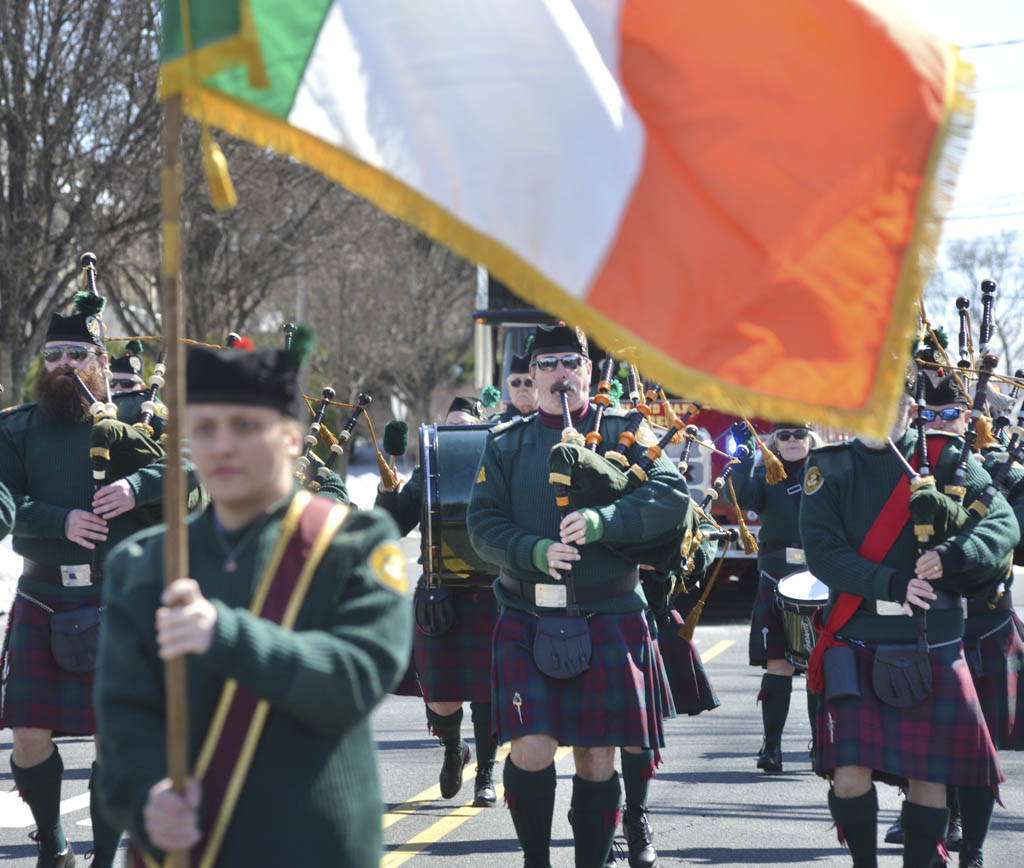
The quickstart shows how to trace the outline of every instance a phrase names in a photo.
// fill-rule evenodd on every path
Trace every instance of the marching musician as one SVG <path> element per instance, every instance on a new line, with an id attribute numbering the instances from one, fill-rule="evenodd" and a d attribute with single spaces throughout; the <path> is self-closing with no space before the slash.
<path id="1" fill-rule="evenodd" d="M 755 442 L 744 422 L 733 425 L 732 433 L 737 442 L 748 445 L 748 456 L 734 468 L 732 478 L 739 509 L 757 512 L 761 525 L 758 538 L 759 581 L 752 611 L 748 648 L 749 664 L 765 669 L 757 699 L 762 705 L 763 739 L 756 766 L 769 774 L 783 771 L 781 739 L 789 710 L 795 667 L 785 658 L 786 635 L 775 592 L 780 579 L 806 568 L 798 521 L 805 461 L 810 450 L 822 444 L 810 425 L 803 423 L 777 422 L 765 444 L 781 461 L 787 478 L 769 485 L 764 462 L 755 463 Z M 814 695 L 808 692 L 807 705 L 812 734 L 815 728 Z"/>
<path id="2" fill-rule="evenodd" d="M 511 400 L 499 418 L 499 422 L 509 421 L 519 416 L 527 416 L 536 411 L 538 404 L 538 397 L 537 388 L 530 372 L 530 359 L 529 352 L 522 355 L 514 354 L 511 361 L 509 374 L 506 378 L 506 386 Z"/>
<path id="3" fill-rule="evenodd" d="M 454 798 L 461 788 L 464 768 L 472 758 L 471 747 L 460 737 L 464 702 L 469 700 L 477 755 L 473 805 L 480 807 L 492 807 L 496 801 L 493 779 L 494 756 L 498 745 L 492 738 L 491 673 L 491 638 L 497 617 L 494 595 L 490 588 L 451 588 L 446 596 L 451 601 L 453 622 L 442 632 L 432 629 L 428 635 L 418 624 L 413 633 L 413 663 L 420 691 L 423 696 L 428 727 L 444 746 L 444 758 L 439 777 L 440 795 L 446 799 Z M 388 511 L 397 522 L 401 535 L 405 536 L 420 523 L 422 500 L 421 468 L 417 466 L 400 490 L 379 485 L 376 506 Z M 480 399 L 456 396 L 449 407 L 444 421 L 444 425 L 481 425 L 485 420 L 485 410 Z M 414 604 L 418 611 L 429 604 L 425 582 L 422 577 L 416 588 Z"/>
<path id="4" fill-rule="evenodd" d="M 620 782 L 614 767 L 615 747 L 624 745 L 653 750 L 656 764 L 663 741 L 661 710 L 672 704 L 655 666 L 635 562 L 616 555 L 609 546 L 594 543 L 641 542 L 672 529 L 688 506 L 688 490 L 676 468 L 662 456 L 653 463 L 642 486 L 603 507 L 571 512 L 562 520 L 548 477 L 547 455 L 563 434 L 560 391 L 565 394 L 572 425 L 583 431 L 597 409 L 588 400 L 592 369 L 583 332 L 561 325 L 537 328 L 529 370 L 538 389 L 539 413 L 495 427 L 488 438 L 470 499 L 467 520 L 471 542 L 481 558 L 502 568 L 493 590 L 501 608 L 493 639 L 493 704 L 497 739 L 512 741 L 503 776 L 506 798 L 528 868 L 548 866 L 556 777 L 553 759 L 558 743 L 574 746 L 575 773 L 571 805 L 576 865 L 594 868 L 607 860 L 615 830 L 613 819 L 621 804 Z M 575 624 L 585 620 L 586 634 L 574 633 L 566 650 L 573 655 L 588 647 L 591 655 L 564 667 L 555 653 L 543 659 L 544 671 L 531 651 L 541 624 Z M 605 413 L 604 440 L 613 444 L 625 427 L 625 414 L 611 409 Z M 581 617 L 567 614 L 566 570 L 570 572 Z M 563 647 L 558 635 L 545 632 L 537 646 L 554 652 Z M 640 461 L 644 449 L 634 444 L 628 449 L 631 461 Z M 568 678 L 553 672 L 557 666 L 570 672 L 586 669 Z M 644 696 L 666 696 L 652 708 Z"/>
<path id="5" fill-rule="evenodd" d="M 33 813 L 40 866 L 70 866 L 75 858 L 60 821 L 60 799 L 63 765 L 52 735 L 93 735 L 95 731 L 91 692 L 94 678 L 90 668 L 54 658 L 50 636 L 53 619 L 70 610 L 83 610 L 88 618 L 96 619 L 101 589 L 93 580 L 90 562 L 96 549 L 101 555 L 119 541 L 152 523 L 153 506 L 162 499 L 162 465 L 156 462 L 94 491 L 90 462 L 90 418 L 88 405 L 70 375 L 75 372 L 95 396 L 106 395 L 104 372 L 107 359 L 102 322 L 97 315 L 79 310 L 68 317 L 54 313 L 48 326 L 37 387 L 37 401 L 15 407 L 0 414 L 0 482 L 8 488 L 17 508 L 13 547 L 24 559 L 3 656 L 6 680 L 0 712 L 0 726 L 13 730 L 12 771 L 15 784 Z M 94 763 L 90 783 L 90 803 L 96 868 L 112 865 L 120 835 L 104 818 L 96 805 Z M 135 423 L 142 402 L 130 395 L 115 400 L 120 419 Z M 95 629 L 85 637 L 94 641 Z"/>
<path id="6" fill-rule="evenodd" d="M 109 366 L 111 374 L 111 388 L 113 392 L 134 392 L 144 389 L 145 383 L 142 376 L 143 368 L 141 355 L 142 351 L 142 343 L 136 340 L 132 340 L 127 343 L 124 353 L 111 359 Z"/>
<path id="7" fill-rule="evenodd" d="M 918 433 L 913 427 L 904 432 L 907 401 L 892 436 L 900 455 L 932 468 L 934 487 L 918 482 L 912 498 L 903 465 L 884 443 L 861 437 L 812 451 L 807 460 L 799 524 L 809 569 L 831 588 L 823 629 L 812 654 L 808 674 L 810 687 L 826 692 L 818 708 L 816 771 L 834 782 L 827 800 L 841 840 L 848 844 L 855 866 L 876 866 L 877 800 L 873 779 L 909 787 L 900 816 L 905 837 L 904 866 L 941 865 L 949 814 L 946 804 L 946 786 L 988 788 L 996 795 L 1002 775 L 963 653 L 963 616 L 958 589 L 970 584 L 995 582 L 1020 535 L 1010 507 L 997 496 L 986 515 L 957 529 L 945 539 L 930 538 L 919 555 L 914 532 L 929 536 L 929 527 L 916 528 L 910 517 L 913 497 L 944 504 L 941 493 L 951 479 L 959 457 L 956 439 L 939 434 L 927 438 L 927 452 L 918 455 Z M 966 465 L 966 504 L 981 494 L 990 477 L 975 461 Z"/>
<path id="8" fill-rule="evenodd" d="M 1024 751 L 1024 647 L 1024 626 L 1013 607 L 1008 579 L 1004 592 L 968 597 L 964 637 L 966 658 L 991 737 L 997 749 Z M 983 863 L 983 846 L 989 827 L 994 806 L 994 797 L 990 788 L 959 786 L 950 800 L 950 809 L 959 813 L 962 840 L 954 842 L 960 847 L 960 864 L 969 868 L 979 868 Z M 969 400 L 954 376 L 927 377 L 925 388 L 925 416 L 929 429 L 964 436 L 970 415 Z M 1007 497 L 1024 536 L 1024 470 L 1015 464 L 1009 468 Z M 982 451 L 982 464 L 994 477 L 1000 465 L 1010 459 L 1003 448 L 990 448 Z"/>
<path id="9" fill-rule="evenodd" d="M 103 759 L 100 782 L 108 811 L 130 830 L 133 844 L 146 852 L 199 847 L 211 865 L 229 866 L 325 864 L 377 868 L 381 847 L 381 801 L 369 714 L 397 679 L 408 658 L 411 637 L 405 561 L 391 518 L 378 511 L 358 511 L 300 489 L 293 470 L 303 448 L 303 420 L 309 417 L 297 377 L 303 354 L 289 350 L 191 350 L 187 367 L 187 433 L 197 473 L 212 497 L 211 506 L 189 522 L 190 575 L 163 587 L 163 529 L 136 535 L 110 555 L 104 600 L 106 609 L 96 690 Z M 187 655 L 189 768 L 193 769 L 205 744 L 209 760 L 180 797 L 166 780 L 164 675 L 161 661 Z M 227 785 L 232 776 L 244 786 L 235 802 Z M 241 750 L 247 737 L 259 746 L 253 755 Z M 228 711 L 224 719 L 214 713 L 222 696 Z M 218 852 L 213 827 L 225 831 Z"/>

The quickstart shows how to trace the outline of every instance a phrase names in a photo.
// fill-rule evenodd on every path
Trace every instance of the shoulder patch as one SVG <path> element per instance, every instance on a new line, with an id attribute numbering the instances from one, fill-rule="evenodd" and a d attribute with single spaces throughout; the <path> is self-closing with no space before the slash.
<path id="1" fill-rule="evenodd" d="M 158 417 L 164 419 L 168 419 L 168 410 L 167 405 L 159 401 L 156 405 L 156 413 Z"/>
<path id="2" fill-rule="evenodd" d="M 805 473 L 803 485 L 803 490 L 804 494 L 809 495 L 813 494 L 820 488 L 824 481 L 824 477 L 821 471 L 816 465 L 809 466 Z"/>
<path id="3" fill-rule="evenodd" d="M 485 482 L 486 478 L 485 469 L 483 465 L 481 465 L 475 482 L 478 484 Z"/>
<path id="4" fill-rule="evenodd" d="M 406 565 L 405 555 L 400 546 L 394 542 L 388 541 L 380 544 L 374 548 L 369 557 L 368 561 L 370 568 L 378 582 L 382 585 L 395 592 L 403 595 L 408 593 L 410 585 Z"/>

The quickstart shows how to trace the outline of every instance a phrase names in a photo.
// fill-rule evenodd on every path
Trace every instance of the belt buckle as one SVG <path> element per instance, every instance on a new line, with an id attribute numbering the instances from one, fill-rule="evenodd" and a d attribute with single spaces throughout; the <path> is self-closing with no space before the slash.
<path id="1" fill-rule="evenodd" d="M 785 552 L 785 559 L 787 564 L 792 564 L 796 565 L 805 563 L 805 557 L 803 548 L 791 547 L 786 547 Z"/>
<path id="2" fill-rule="evenodd" d="M 549 608 L 565 608 L 567 604 L 567 590 L 565 586 L 547 583 L 538 583 L 534 585 L 535 591 L 535 602 L 538 607 Z"/>
<path id="3" fill-rule="evenodd" d="M 91 567 L 88 563 L 81 565 L 60 565 L 59 569 L 61 573 L 62 583 L 63 587 L 84 587 L 92 585 L 91 576 Z"/>
<path id="4" fill-rule="evenodd" d="M 905 616 L 906 614 L 901 603 L 885 600 L 876 600 L 876 614 L 882 616 L 892 616 L 901 615 Z"/>

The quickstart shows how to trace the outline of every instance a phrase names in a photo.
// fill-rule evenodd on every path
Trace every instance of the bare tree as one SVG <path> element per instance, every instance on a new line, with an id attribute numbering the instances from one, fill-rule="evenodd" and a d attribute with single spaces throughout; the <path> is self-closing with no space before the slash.
<path id="1" fill-rule="evenodd" d="M 158 1 L 123 3 L 101 0 L 0 0 L 0 221 L 0 380 L 11 387 L 3 399 L 17 400 L 28 363 L 41 342 L 50 313 L 65 303 L 77 283 L 79 255 L 86 250 L 95 251 L 101 263 L 115 263 L 124 250 L 155 225 L 159 214 L 157 154 L 160 108 L 156 98 Z"/>

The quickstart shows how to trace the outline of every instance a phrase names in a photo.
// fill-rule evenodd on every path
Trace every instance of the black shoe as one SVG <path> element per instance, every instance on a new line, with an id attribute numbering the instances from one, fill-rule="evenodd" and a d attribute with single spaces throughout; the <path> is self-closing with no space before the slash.
<path id="1" fill-rule="evenodd" d="M 888 844 L 904 845 L 904 834 L 899 816 L 885 833 L 884 842 Z"/>
<path id="2" fill-rule="evenodd" d="M 653 844 L 653 834 L 647 820 L 646 811 L 642 810 L 636 811 L 628 810 L 623 813 L 622 823 L 624 835 L 628 849 L 628 861 L 630 868 L 658 868 L 658 856 Z"/>
<path id="3" fill-rule="evenodd" d="M 951 809 L 949 823 L 945 840 L 945 846 L 948 852 L 957 852 L 961 851 L 962 837 L 961 817 L 958 809 L 955 810 Z"/>
<path id="4" fill-rule="evenodd" d="M 97 857 L 95 850 L 91 849 L 84 854 L 88 868 L 113 868 L 115 857 L 114 856 L 102 858 Z"/>
<path id="5" fill-rule="evenodd" d="M 472 757 L 472 751 L 466 742 L 460 741 L 459 743 L 451 746 L 446 745 L 444 762 L 439 777 L 439 783 L 441 795 L 444 799 L 452 799 L 459 791 L 462 784 L 463 770 Z"/>
<path id="6" fill-rule="evenodd" d="M 966 845 L 961 847 L 958 865 L 961 868 L 984 868 L 983 855 L 982 850 Z"/>
<path id="7" fill-rule="evenodd" d="M 44 852 L 43 846 L 39 843 L 38 836 L 38 831 L 29 833 L 29 837 L 36 842 L 38 854 L 36 868 L 72 868 L 75 864 L 75 856 L 70 841 L 62 852 L 57 853 L 52 851 Z"/>
<path id="8" fill-rule="evenodd" d="M 479 807 L 492 807 L 496 802 L 496 795 L 493 784 L 492 769 L 492 763 L 482 767 L 478 765 L 476 770 L 474 806 Z"/>
<path id="9" fill-rule="evenodd" d="M 620 860 L 624 860 L 627 857 L 624 849 L 618 838 L 614 838 L 604 868 L 621 868 L 622 864 Z"/>
<path id="10" fill-rule="evenodd" d="M 780 745 L 770 745 L 764 744 L 758 755 L 757 768 L 769 773 L 780 773 L 783 769 L 781 749 Z"/>

